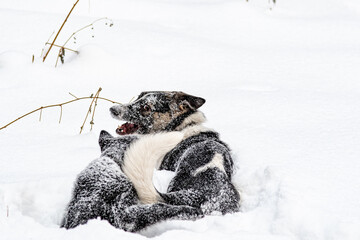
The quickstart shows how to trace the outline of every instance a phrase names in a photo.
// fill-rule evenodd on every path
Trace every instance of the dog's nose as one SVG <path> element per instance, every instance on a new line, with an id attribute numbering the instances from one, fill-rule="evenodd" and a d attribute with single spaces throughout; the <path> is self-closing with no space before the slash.
<path id="1" fill-rule="evenodd" d="M 115 106 L 114 106 L 110 108 L 110 111 L 113 116 L 118 116 L 120 113 L 119 108 L 118 108 Z"/>

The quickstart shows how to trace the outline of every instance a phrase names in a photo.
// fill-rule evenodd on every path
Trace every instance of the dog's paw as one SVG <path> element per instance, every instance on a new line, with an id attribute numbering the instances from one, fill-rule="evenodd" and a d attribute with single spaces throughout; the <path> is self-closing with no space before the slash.
<path id="1" fill-rule="evenodd" d="M 184 210 L 185 215 L 185 219 L 194 220 L 201 218 L 205 217 L 204 216 L 204 215 L 203 211 L 199 208 L 189 207 L 185 207 Z"/>

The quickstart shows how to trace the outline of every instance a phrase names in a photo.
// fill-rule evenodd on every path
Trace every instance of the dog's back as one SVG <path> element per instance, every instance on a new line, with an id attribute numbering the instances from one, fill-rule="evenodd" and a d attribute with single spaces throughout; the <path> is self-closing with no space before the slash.
<path id="1" fill-rule="evenodd" d="M 226 144 L 219 140 L 218 134 L 209 130 L 198 133 L 184 140 L 175 148 L 166 155 L 160 168 L 161 169 L 176 171 L 176 174 L 170 183 L 167 193 L 161 195 L 168 203 L 178 205 L 184 204 L 201 208 L 206 215 L 217 210 L 224 214 L 230 212 L 235 212 L 239 210 L 239 204 L 240 196 L 231 181 L 233 170 L 233 161 L 230 152 L 230 150 Z"/>

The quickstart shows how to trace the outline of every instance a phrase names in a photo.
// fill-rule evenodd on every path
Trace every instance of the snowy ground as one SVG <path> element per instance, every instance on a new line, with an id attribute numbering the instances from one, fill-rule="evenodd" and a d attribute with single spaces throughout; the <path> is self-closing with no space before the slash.
<path id="1" fill-rule="evenodd" d="M 60 35 L 58 43 L 63 43 L 72 32 L 101 17 L 113 18 L 113 28 L 99 21 L 92 30 L 86 30 L 77 36 L 76 45 L 71 41 L 68 47 L 80 50 L 80 55 L 66 53 L 65 64 L 54 68 L 56 49 L 43 64 L 40 57 L 41 49 L 52 32 L 58 29 L 74 1 L 0 0 L 0 126 L 40 106 L 71 100 L 70 92 L 78 96 L 87 96 L 102 87 L 101 96 L 126 103 L 142 90 L 179 90 L 207 98 L 207 103 L 201 108 L 208 118 L 207 126 L 219 131 L 224 141 L 232 147 L 239 167 L 234 180 L 242 194 L 242 211 L 236 214 L 221 216 L 209 216 L 195 222 L 170 221 L 158 224 L 139 234 L 127 233 L 114 228 L 106 222 L 97 219 L 70 231 L 58 228 L 65 207 L 70 197 L 72 185 L 76 176 L 88 163 L 99 155 L 97 139 L 100 130 L 105 129 L 113 133 L 118 123 L 110 117 L 108 109 L 113 104 L 99 101 L 96 112 L 94 129 L 90 133 L 88 123 L 83 134 L 78 134 L 90 102 L 77 102 L 63 107 L 62 123 L 58 124 L 60 108 L 43 110 L 41 123 L 38 112 L 0 131 L 0 239 L 145 239 L 149 237 L 162 239 L 360 239 L 360 146 L 360 3 L 356 0 L 279 0 L 274 8 L 265 0 L 136 0 L 101 0 L 80 1 Z M 159 171 L 155 179 L 160 188 L 164 189 L 171 174 Z M 35 53 L 35 64 L 30 62 Z"/>

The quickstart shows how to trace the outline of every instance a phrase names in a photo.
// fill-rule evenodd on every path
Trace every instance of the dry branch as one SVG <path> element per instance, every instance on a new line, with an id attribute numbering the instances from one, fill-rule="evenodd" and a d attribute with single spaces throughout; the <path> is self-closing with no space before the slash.
<path id="1" fill-rule="evenodd" d="M 69 92 L 69 95 L 73 96 L 76 100 L 78 97 L 77 97 L 73 94 Z"/>
<path id="2" fill-rule="evenodd" d="M 62 29 L 69 17 L 75 7 L 79 1 L 80 0 L 77 0 L 73 6 L 68 14 L 59 30 L 56 35 L 53 41 L 50 46 L 48 51 L 46 53 L 43 59 L 43 63 L 46 59 L 46 58 L 55 42 L 58 36 Z"/>
<path id="3" fill-rule="evenodd" d="M 80 53 L 78 51 L 70 48 L 65 47 L 68 42 L 73 38 L 76 39 L 75 36 L 76 34 L 85 29 L 90 27 L 93 29 L 96 22 L 103 20 L 107 20 L 109 21 L 104 24 L 108 25 L 112 28 L 113 24 L 112 20 L 107 18 L 107 17 L 100 18 L 85 26 L 72 33 L 68 39 L 62 45 L 56 44 L 55 43 L 56 40 L 65 23 L 69 17 L 74 8 L 78 2 L 80 0 L 76 1 L 74 5 L 68 14 L 62 25 L 56 35 L 52 42 L 50 43 L 51 36 L 54 34 L 54 31 L 48 40 L 45 44 L 44 48 L 42 50 L 41 56 L 43 56 L 45 50 L 45 46 L 50 45 L 49 49 L 47 50 L 45 55 L 43 58 L 43 62 L 44 62 L 48 55 L 52 47 L 58 47 L 59 49 L 57 56 L 55 67 L 57 67 L 59 59 L 60 58 L 62 63 L 64 63 L 65 50 L 71 51 L 76 53 L 76 54 Z"/>
<path id="4" fill-rule="evenodd" d="M 92 118 L 90 122 L 91 127 L 90 130 L 91 132 L 94 124 L 95 109 L 96 111 L 97 102 L 99 95 L 98 95 L 95 100 L 94 108 L 93 111 Z"/>
<path id="5" fill-rule="evenodd" d="M 95 100 L 97 101 L 98 98 L 101 90 L 103 89 L 99 88 L 94 97 L 93 98 L 93 99 L 90 105 L 87 113 L 83 123 L 80 129 L 80 133 L 81 135 L 84 126 L 86 122 L 88 116 L 91 112 L 92 108 L 92 106 Z M 95 112 L 96 105 L 94 107 L 94 111 L 92 112 Z M 92 125 L 91 128 L 92 130 Z"/>
<path id="6" fill-rule="evenodd" d="M 113 25 L 112 20 L 108 19 L 107 17 L 102 17 L 104 18 L 100 18 L 87 25 L 82 27 L 76 31 L 71 34 L 69 38 L 65 41 L 63 45 L 61 46 L 58 45 L 59 48 L 60 46 L 59 54 L 58 54 L 55 66 L 56 68 L 58 63 L 59 58 L 61 58 L 61 50 L 63 49 L 67 49 L 65 46 L 75 35 L 81 31 L 90 27 L 93 27 L 96 22 L 103 20 L 109 20 L 111 21 L 110 26 L 111 27 Z M 71 49 L 68 49 L 75 52 L 78 53 L 78 51 L 75 51 Z"/>
<path id="7" fill-rule="evenodd" d="M 62 106 L 61 104 L 60 109 L 61 107 L 60 112 L 59 125 L 61 123 L 62 115 L 62 109 L 63 111 Z"/>
<path id="8" fill-rule="evenodd" d="M 85 26 L 72 33 L 70 36 L 65 42 L 62 46 L 64 47 L 72 38 L 75 35 L 79 32 L 87 28 L 91 27 L 97 22 L 103 20 L 110 20 L 111 22 L 113 21 L 109 19 L 106 17 L 102 17 L 104 18 L 100 18 Z"/>
<path id="9" fill-rule="evenodd" d="M 53 46 L 66 49 L 67 50 L 74 52 L 78 54 L 79 52 L 79 51 L 64 47 L 65 46 L 56 45 L 58 44 L 53 44 Z M 45 45 L 49 45 L 52 43 L 46 42 Z"/>
<path id="10" fill-rule="evenodd" d="M 5 125 L 0 128 L 0 130 L 4 129 L 10 125 L 27 116 L 33 113 L 40 111 L 40 116 L 39 120 L 41 120 L 42 112 L 43 109 L 54 107 L 60 107 L 61 109 L 60 117 L 59 122 L 61 121 L 62 115 L 62 106 L 76 101 L 87 99 L 93 99 L 92 103 L 93 102 L 96 100 L 96 101 L 99 99 L 104 100 L 110 102 L 114 104 L 120 104 L 120 103 L 106 98 L 100 97 L 97 95 L 93 96 L 93 95 L 89 97 L 84 97 L 76 98 L 72 100 L 65 102 L 62 103 L 49 105 L 40 107 L 25 114 L 19 117 Z M 101 88 L 98 91 L 99 94 L 99 91 Z"/>
<path id="11" fill-rule="evenodd" d="M 50 36 L 46 43 L 48 43 L 50 44 L 48 45 L 52 44 L 50 43 L 49 42 L 52 36 L 55 32 L 53 32 Z M 45 46 L 48 44 L 45 44 L 45 45 L 42 50 L 41 53 L 40 57 L 41 56 L 43 56 L 45 48 Z"/>

